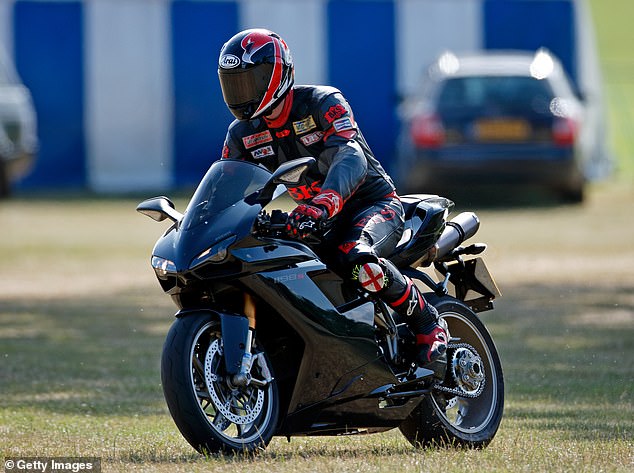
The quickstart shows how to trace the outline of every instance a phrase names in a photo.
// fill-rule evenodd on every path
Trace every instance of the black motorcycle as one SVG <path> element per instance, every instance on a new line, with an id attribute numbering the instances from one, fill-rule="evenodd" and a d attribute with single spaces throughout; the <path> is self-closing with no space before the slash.
<path id="1" fill-rule="evenodd" d="M 502 367 L 493 341 L 476 312 L 492 309 L 492 300 L 500 293 L 479 255 L 487 247 L 482 244 L 459 246 L 478 231 L 479 222 L 475 214 L 466 211 L 447 221 L 453 202 L 434 195 L 409 195 L 402 198 L 407 217 L 403 236 L 390 259 L 425 292 L 425 296 L 437 309 L 450 337 L 446 358 L 430 369 L 417 367 L 413 362 L 414 336 L 403 321 L 387 305 L 329 269 L 319 257 L 319 243 L 289 239 L 284 230 L 286 213 L 264 208 L 285 191 L 284 185 L 296 185 L 314 161 L 311 157 L 286 162 L 272 174 L 260 166 L 243 161 L 220 160 L 212 164 L 182 215 L 167 197 L 157 197 L 140 203 L 136 210 L 158 221 L 168 219 L 173 222 L 153 248 L 151 263 L 162 288 L 179 308 L 164 345 L 161 364 L 162 385 L 169 410 L 182 435 L 198 452 L 250 452 L 265 448 L 273 436 L 332 435 L 383 432 L 397 427 L 414 446 L 445 445 L 485 447 L 498 431 L 503 412 L 504 387 Z"/>

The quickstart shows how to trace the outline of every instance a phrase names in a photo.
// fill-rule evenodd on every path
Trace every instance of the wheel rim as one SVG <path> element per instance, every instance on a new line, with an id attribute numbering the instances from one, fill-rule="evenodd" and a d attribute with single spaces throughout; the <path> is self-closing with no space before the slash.
<path id="1" fill-rule="evenodd" d="M 252 385 L 244 386 L 231 385 L 230 378 L 226 373 L 221 340 L 217 324 L 210 322 L 202 327 L 196 334 L 191 352 L 191 375 L 192 386 L 200 408 L 211 428 L 226 441 L 232 444 L 245 445 L 259 440 L 271 422 L 273 409 L 272 401 L 273 389 L 270 383 L 262 389 Z M 269 371 L 263 353 L 255 354 L 251 373 L 254 377 L 262 378 L 262 370 Z"/>
<path id="2" fill-rule="evenodd" d="M 452 428 L 467 434 L 474 434 L 486 429 L 494 417 L 498 403 L 498 381 L 493 356 L 483 336 L 474 324 L 461 314 L 453 312 L 445 312 L 441 316 L 449 326 L 450 337 L 459 339 L 459 344 L 467 344 L 470 348 L 460 348 L 450 355 L 448 362 L 448 376 L 450 387 L 460 389 L 468 395 L 482 391 L 475 398 L 463 397 L 437 391 L 431 396 L 437 412 Z"/>

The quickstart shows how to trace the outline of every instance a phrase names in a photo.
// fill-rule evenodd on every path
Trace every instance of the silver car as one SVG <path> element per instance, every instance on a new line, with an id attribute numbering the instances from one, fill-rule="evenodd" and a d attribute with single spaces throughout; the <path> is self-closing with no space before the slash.
<path id="1" fill-rule="evenodd" d="M 13 183 L 28 173 L 32 166 L 37 154 L 38 145 L 36 115 L 30 91 L 23 84 L 17 74 L 13 65 L 4 51 L 0 47 L 0 198 L 6 197 L 10 194 Z"/>

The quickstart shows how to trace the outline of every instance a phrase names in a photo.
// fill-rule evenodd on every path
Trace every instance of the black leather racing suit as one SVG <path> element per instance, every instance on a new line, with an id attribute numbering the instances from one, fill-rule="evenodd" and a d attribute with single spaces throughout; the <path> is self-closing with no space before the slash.
<path id="1" fill-rule="evenodd" d="M 295 86 L 286 100 L 281 115 L 273 122 L 260 118 L 244 121 L 234 121 L 228 129 L 222 155 L 226 159 L 243 159 L 262 164 L 272 172 L 283 162 L 297 158 L 310 156 L 316 158 L 316 164 L 306 173 L 303 183 L 288 189 L 290 195 L 299 204 L 319 205 L 327 210 L 329 218 L 334 221 L 319 251 L 320 257 L 343 276 L 358 280 L 364 289 L 375 292 L 398 312 L 408 316 L 414 323 L 415 334 L 424 332 L 436 320 L 426 311 L 424 316 L 410 317 L 415 313 L 421 313 L 427 306 L 421 294 L 386 258 L 392 253 L 402 234 L 404 219 L 404 211 L 393 182 L 374 156 L 357 125 L 349 104 L 338 89 L 324 86 Z"/>
<path id="2" fill-rule="evenodd" d="M 402 233 L 403 211 L 392 180 L 374 156 L 357 125 L 349 104 L 336 88 L 324 86 L 295 86 L 287 103 L 290 107 L 275 124 L 260 118 L 244 121 L 235 120 L 229 127 L 223 149 L 223 158 L 243 159 L 262 164 L 272 171 L 285 161 L 301 157 L 313 156 L 317 163 L 307 172 L 303 183 L 287 190 L 297 203 L 309 203 L 319 195 L 325 196 L 319 203 L 327 208 L 330 218 L 335 220 L 327 242 L 338 248 L 335 264 L 342 269 L 370 256 L 385 257 L 392 252 Z"/>

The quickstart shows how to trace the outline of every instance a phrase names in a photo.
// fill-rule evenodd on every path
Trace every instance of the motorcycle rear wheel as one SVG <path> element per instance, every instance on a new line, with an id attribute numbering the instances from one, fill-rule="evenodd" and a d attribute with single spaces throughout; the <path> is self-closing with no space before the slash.
<path id="1" fill-rule="evenodd" d="M 266 448 L 275 431 L 279 409 L 279 399 L 276 381 L 272 380 L 265 386 L 260 388 L 250 384 L 246 386 L 233 386 L 230 381 L 231 377 L 225 372 L 220 323 L 211 314 L 199 313 L 185 316 L 176 320 L 170 329 L 164 345 L 161 363 L 161 376 L 164 394 L 171 416 L 184 438 L 198 451 L 205 454 L 226 453 L 251 453 Z M 263 351 L 255 350 L 251 373 L 254 378 L 265 378 L 264 372 L 270 372 L 270 365 Z"/>
<path id="2" fill-rule="evenodd" d="M 433 390 L 399 427 L 404 436 L 416 447 L 442 446 L 451 446 L 471 448 L 482 448 L 489 444 L 497 432 L 503 415 L 504 399 L 504 383 L 501 363 L 494 342 L 484 325 L 473 311 L 463 303 L 451 297 L 444 297 L 439 299 L 429 298 L 429 302 L 435 306 L 441 317 L 447 323 L 453 345 L 463 348 L 449 349 L 447 366 L 448 372 L 443 385 L 454 390 L 462 390 L 468 394 L 463 397 L 440 390 Z M 475 361 L 477 380 L 461 366 L 461 355 L 469 361 Z M 468 397 L 469 393 L 476 397 Z"/>

